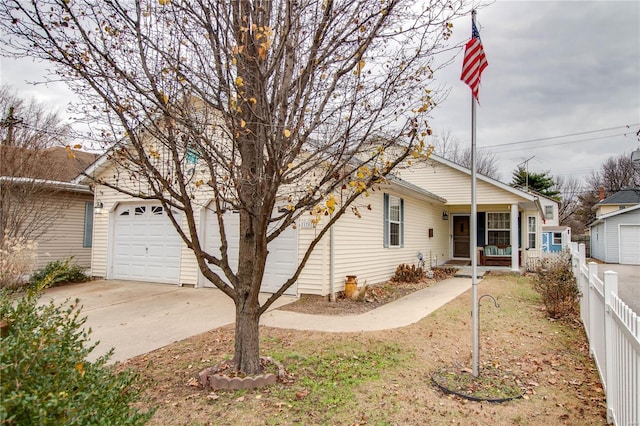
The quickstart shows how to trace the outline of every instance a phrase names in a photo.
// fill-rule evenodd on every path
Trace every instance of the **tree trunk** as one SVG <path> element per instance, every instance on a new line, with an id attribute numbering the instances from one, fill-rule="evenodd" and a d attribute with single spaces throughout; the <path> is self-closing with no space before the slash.
<path id="1" fill-rule="evenodd" d="M 249 375 L 259 374 L 261 370 L 259 358 L 259 306 L 257 297 L 255 301 L 248 297 L 243 300 L 237 300 L 236 307 L 235 345 L 233 362 L 236 370 Z"/>

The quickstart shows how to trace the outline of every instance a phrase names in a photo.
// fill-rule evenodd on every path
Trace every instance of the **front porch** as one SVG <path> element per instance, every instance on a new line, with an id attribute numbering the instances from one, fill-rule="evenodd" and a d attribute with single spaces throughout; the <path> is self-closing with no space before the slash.
<path id="1" fill-rule="evenodd" d="M 515 274 L 524 275 L 526 271 L 526 267 L 522 266 L 515 272 L 510 266 L 477 266 L 477 278 L 483 278 L 487 274 L 505 275 L 506 274 Z M 471 265 L 466 265 L 462 266 L 458 265 L 450 265 L 446 264 L 442 266 L 449 266 L 453 267 L 458 268 L 458 272 L 453 276 L 459 278 L 472 278 L 472 269 Z"/>

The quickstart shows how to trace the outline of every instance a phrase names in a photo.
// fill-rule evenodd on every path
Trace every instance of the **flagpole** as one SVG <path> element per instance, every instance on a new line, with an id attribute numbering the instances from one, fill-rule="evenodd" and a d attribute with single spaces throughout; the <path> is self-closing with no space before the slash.
<path id="1" fill-rule="evenodd" d="M 470 254 L 472 266 L 472 341 L 473 347 L 472 364 L 474 377 L 478 377 L 479 351 L 479 344 L 478 340 L 479 330 L 478 294 L 477 247 L 477 212 L 476 189 L 476 170 L 477 166 L 476 151 L 476 104 L 478 100 L 478 90 L 482 72 L 488 65 L 476 23 L 476 11 L 472 9 L 472 38 L 466 43 L 461 79 L 472 89 L 471 104 L 471 113 L 472 117 L 471 126 L 471 202 L 470 225 Z"/>
<path id="2" fill-rule="evenodd" d="M 472 360 L 472 373 L 474 377 L 478 377 L 479 373 L 479 326 L 477 268 L 477 214 L 476 191 L 476 101 L 472 92 L 471 101 L 471 198 L 471 204 L 470 231 L 471 235 L 470 242 L 470 251 L 472 267 L 472 343 L 473 347 Z M 476 11 L 472 9 L 472 26 L 475 26 Z"/>

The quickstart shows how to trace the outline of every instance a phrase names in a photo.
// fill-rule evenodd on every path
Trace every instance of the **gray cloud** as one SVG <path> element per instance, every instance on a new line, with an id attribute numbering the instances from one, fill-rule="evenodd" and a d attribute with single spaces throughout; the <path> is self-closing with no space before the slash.
<path id="1" fill-rule="evenodd" d="M 566 145 L 570 138 L 504 147 L 488 148 L 499 156 L 502 179 L 508 182 L 517 164 L 528 157 L 535 156 L 529 167 L 535 171 L 550 171 L 555 175 L 574 174 L 582 178 L 598 167 L 608 157 L 630 152 L 639 146 L 635 134 L 640 124 L 640 2 L 513 2 L 499 1 L 479 11 L 477 19 L 489 64 L 483 75 L 480 96 L 481 105 L 477 108 L 477 141 L 479 147 L 562 135 L 637 123 L 633 129 L 621 129 L 589 135 L 577 136 L 572 140 L 585 139 L 628 132 L 628 136 L 618 136 Z M 458 79 L 462 58 L 461 52 L 455 63 L 438 77 L 452 86 L 451 95 L 438 111 L 434 111 L 432 124 L 436 130 L 449 130 L 463 141 L 470 140 L 470 90 Z M 470 17 L 456 22 L 454 43 L 466 40 L 470 35 Z M 537 147 L 554 143 L 554 147 Z"/>

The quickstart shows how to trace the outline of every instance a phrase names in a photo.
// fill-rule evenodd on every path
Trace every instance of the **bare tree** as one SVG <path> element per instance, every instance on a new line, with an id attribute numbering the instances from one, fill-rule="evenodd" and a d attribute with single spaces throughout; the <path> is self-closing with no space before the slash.
<path id="1" fill-rule="evenodd" d="M 572 227 L 572 234 L 582 234 L 585 228 L 584 224 L 577 220 L 576 213 L 580 206 L 579 198 L 583 190 L 583 185 L 578 179 L 573 176 L 565 177 L 560 176 L 555 179 L 555 185 L 554 189 L 559 192 L 560 199 L 559 214 L 559 224 Z"/>
<path id="2" fill-rule="evenodd" d="M 434 153 L 448 160 L 467 168 L 471 169 L 472 165 L 471 146 L 465 146 L 460 139 L 452 135 L 451 130 L 447 130 L 436 137 L 433 145 L 434 149 Z M 494 153 L 480 150 L 476 152 L 476 169 L 478 173 L 492 178 L 496 180 L 500 179 L 497 163 L 497 159 Z"/>
<path id="3" fill-rule="evenodd" d="M 439 97 L 429 90 L 434 55 L 451 33 L 451 19 L 460 13 L 463 4 L 447 1 L 416 2 L 407 0 L 371 1 L 298 0 L 212 2 L 171 0 L 112 2 L 41 0 L 28 2 L 13 0 L 1 5 L 2 29 L 10 35 L 7 53 L 19 56 L 33 56 L 54 62 L 60 73 L 85 100 L 86 112 L 107 125 L 104 136 L 120 142 L 111 158 L 119 165 L 120 178 L 101 182 L 131 196 L 161 201 L 182 240 L 195 254 L 201 273 L 234 301 L 236 309 L 235 369 L 251 374 L 259 371 L 258 325 L 261 314 L 296 281 L 316 244 L 359 196 L 373 189 L 410 155 L 422 156 L 428 127 L 425 117 Z M 315 213 L 318 230 L 295 272 L 262 306 L 258 296 L 268 254 L 266 245 L 301 216 Z M 221 238 L 220 256 L 205 251 L 197 231 L 195 213 L 204 196 L 213 197 Z M 224 211 L 232 208 L 240 213 L 240 249 L 236 273 L 229 261 Z M 273 211 L 281 197 L 288 201 L 286 209 Z M 196 157 L 197 171 L 188 163 Z M 180 221 L 173 211 L 183 213 Z"/>
<path id="4" fill-rule="evenodd" d="M 36 240 L 43 236 L 54 222 L 63 219 L 68 201 L 68 197 L 72 196 L 61 182 L 68 182 L 80 173 L 94 159 L 94 155 L 65 148 L 64 145 L 70 143 L 71 129 L 56 112 L 51 112 L 42 104 L 33 99 L 26 100 L 18 96 L 10 86 L 3 84 L 0 88 L 0 109 L 4 115 L 0 122 L 0 222 L 0 239 L 21 237 L 27 240 Z"/>
<path id="5" fill-rule="evenodd" d="M 600 201 L 600 188 L 603 188 L 603 194 L 605 198 L 627 187 L 637 187 L 634 180 L 634 170 L 630 153 L 624 153 L 617 156 L 612 156 L 605 160 L 598 170 L 593 172 L 587 179 L 587 191 L 582 193 L 580 197 L 580 208 L 576 211 L 576 216 L 585 226 L 595 219 L 595 213 L 591 208 Z"/>
<path id="6" fill-rule="evenodd" d="M 6 146 L 15 146 L 35 150 L 55 146 L 68 146 L 71 135 L 71 126 L 63 120 L 57 112 L 49 110 L 41 103 L 34 99 L 27 100 L 19 96 L 11 86 L 4 84 L 0 87 L 0 142 Z"/>

